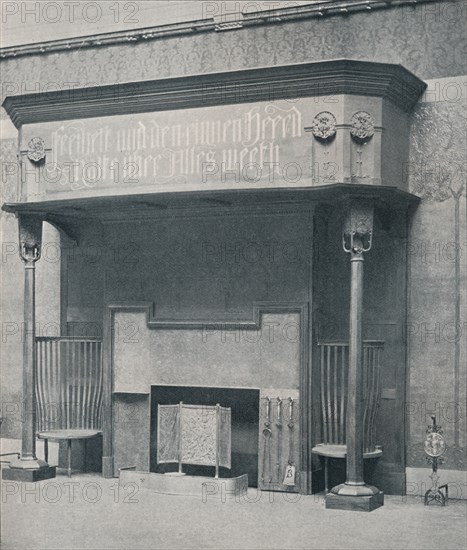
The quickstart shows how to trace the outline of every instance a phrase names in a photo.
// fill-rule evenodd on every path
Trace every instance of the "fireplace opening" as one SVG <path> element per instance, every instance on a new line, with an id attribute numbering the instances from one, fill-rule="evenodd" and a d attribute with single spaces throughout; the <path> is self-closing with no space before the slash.
<path id="1" fill-rule="evenodd" d="M 199 405 L 214 406 L 219 403 L 222 407 L 231 407 L 231 469 L 220 468 L 219 477 L 233 477 L 248 474 L 249 487 L 257 487 L 258 479 L 258 441 L 259 419 L 259 390 L 223 388 L 173 386 L 151 386 L 151 419 L 150 452 L 150 471 L 159 473 L 174 472 L 178 470 L 178 464 L 157 464 L 157 423 L 158 405 L 166 405 L 177 404 L 181 401 L 188 405 Z M 202 466 L 183 464 L 183 472 L 189 475 L 214 476 L 215 468 L 210 466 Z"/>

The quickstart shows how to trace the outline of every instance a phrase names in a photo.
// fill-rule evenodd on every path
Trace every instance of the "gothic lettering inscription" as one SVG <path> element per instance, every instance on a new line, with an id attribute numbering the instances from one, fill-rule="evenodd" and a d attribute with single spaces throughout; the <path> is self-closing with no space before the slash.
<path id="1" fill-rule="evenodd" d="M 47 192 L 76 191 L 109 187 L 168 186 L 188 184 L 200 185 L 220 181 L 244 180 L 248 183 L 271 181 L 282 176 L 285 164 L 294 160 L 293 143 L 303 135 L 302 115 L 298 107 L 286 102 L 274 104 L 241 105 L 215 108 L 130 115 L 55 123 L 51 135 L 52 162 L 47 165 L 44 177 Z"/>

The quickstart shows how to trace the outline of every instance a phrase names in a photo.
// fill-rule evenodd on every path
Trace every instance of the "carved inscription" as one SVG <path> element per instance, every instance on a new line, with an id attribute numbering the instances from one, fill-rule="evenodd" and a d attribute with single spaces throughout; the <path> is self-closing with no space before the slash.
<path id="1" fill-rule="evenodd" d="M 289 153 L 292 141 L 303 136 L 302 114 L 296 105 L 263 104 L 251 106 L 237 106 L 219 109 L 151 113 L 144 115 L 128 115 L 97 120 L 72 121 L 56 124 L 51 134 L 52 161 L 47 167 L 45 178 L 48 191 L 74 191 L 104 187 L 198 183 L 209 183 L 212 179 L 223 180 L 234 179 L 239 176 L 248 181 L 269 180 L 281 176 L 285 163 L 293 159 Z"/>

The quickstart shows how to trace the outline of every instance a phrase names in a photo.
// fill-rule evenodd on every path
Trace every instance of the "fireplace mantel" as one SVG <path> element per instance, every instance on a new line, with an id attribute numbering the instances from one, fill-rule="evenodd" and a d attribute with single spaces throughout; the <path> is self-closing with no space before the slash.
<path id="1" fill-rule="evenodd" d="M 426 88 L 426 84 L 401 65 L 342 59 L 333 60 L 194 75 L 140 82 L 132 82 L 94 87 L 90 87 L 13 96 L 7 96 L 3 105 L 16 127 L 35 123 L 156 111 L 264 101 L 273 101 L 303 97 L 333 96 L 343 94 L 370 96 L 388 99 L 404 111 L 410 111 Z"/>

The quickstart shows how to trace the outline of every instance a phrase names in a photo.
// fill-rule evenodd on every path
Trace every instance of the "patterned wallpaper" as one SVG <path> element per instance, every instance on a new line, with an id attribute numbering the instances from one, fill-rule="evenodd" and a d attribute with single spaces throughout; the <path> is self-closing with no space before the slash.
<path id="1" fill-rule="evenodd" d="M 13 138 L 7 139 L 0 139 L 0 156 L 2 167 L 0 181 L 0 196 L 3 201 L 15 201 L 17 198 L 17 172 L 16 168 L 17 150 L 17 140 Z M 0 219 L 6 213 L 0 210 Z"/>
<path id="2" fill-rule="evenodd" d="M 417 414 L 408 414 L 409 431 L 410 435 L 407 447 L 407 465 L 417 467 L 427 466 L 423 446 L 426 428 L 432 413 L 437 415 L 438 423 L 443 425 L 447 446 L 445 469 L 465 470 L 466 442 L 466 350 L 465 323 L 467 275 L 466 254 L 466 204 L 467 136 L 465 131 L 467 120 L 467 106 L 465 97 L 455 101 L 420 103 L 413 111 L 410 138 L 410 167 L 409 190 L 423 199 L 415 216 L 410 255 L 409 290 L 410 296 L 409 321 L 412 333 L 409 337 L 409 363 L 410 377 L 409 394 L 410 410 Z M 447 333 L 447 328 L 458 324 L 459 330 L 455 335 Z M 439 337 L 432 333 L 439 327 Z M 461 305 L 456 313 L 456 303 Z"/>
<path id="3" fill-rule="evenodd" d="M 458 101 L 433 103 L 421 103 L 416 107 L 412 116 L 410 159 L 414 168 L 409 170 L 409 190 L 424 200 L 444 201 L 465 195 L 466 189 L 466 166 L 467 136 L 465 130 L 467 123 L 467 102 L 459 99 Z"/>
<path id="4" fill-rule="evenodd" d="M 466 45 L 459 43 L 459 36 L 463 36 L 462 17 L 454 18 L 452 10 L 427 13 L 426 7 L 416 6 L 316 19 L 302 20 L 298 22 L 251 27 L 229 32 L 213 32 L 124 45 L 74 50 L 67 52 L 7 59 L 2 61 L 3 91 L 15 89 L 14 93 L 47 89 L 70 87 L 70 83 L 81 86 L 159 78 L 205 72 L 225 71 L 249 67 L 267 66 L 345 57 L 366 60 L 401 64 L 423 79 L 466 74 Z"/>

